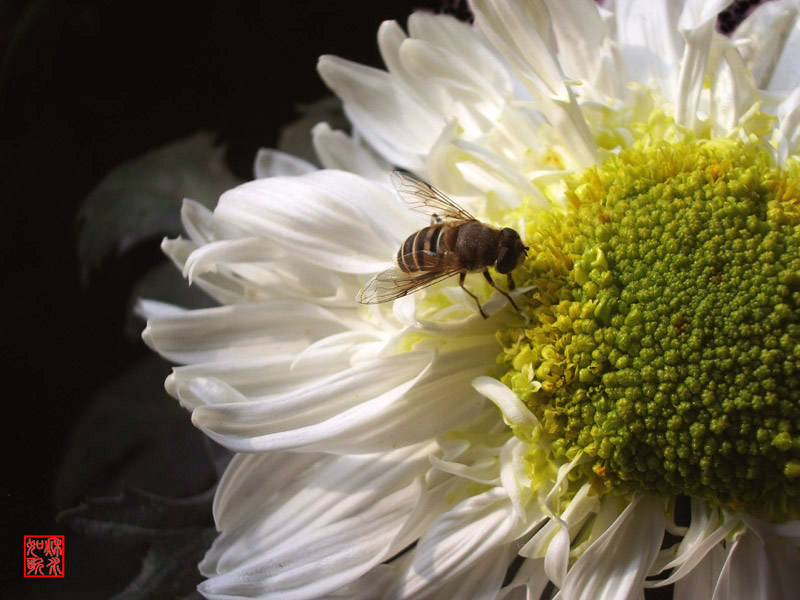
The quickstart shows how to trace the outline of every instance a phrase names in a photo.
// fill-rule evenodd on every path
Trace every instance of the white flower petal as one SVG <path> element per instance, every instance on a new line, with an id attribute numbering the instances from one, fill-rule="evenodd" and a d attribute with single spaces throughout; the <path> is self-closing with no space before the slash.
<path id="1" fill-rule="evenodd" d="M 517 438 L 512 436 L 503 446 L 500 456 L 500 481 L 507 493 L 519 520 L 524 520 L 526 517 L 525 507 L 531 500 L 531 480 L 527 473 L 528 465 L 526 461 L 526 455 L 528 451 L 528 445 Z"/>
<path id="2" fill-rule="evenodd" d="M 424 156 L 444 123 L 417 104 L 395 81 L 389 73 L 331 56 L 324 56 L 319 59 L 318 70 L 323 80 L 344 102 L 346 113 L 356 129 L 373 148 L 388 161 L 401 167 L 414 171 L 424 168 Z"/>
<path id="3" fill-rule="evenodd" d="M 598 600 L 634 600 L 640 597 L 644 580 L 658 552 L 664 530 L 664 509 L 660 501 L 648 496 L 637 496 L 615 521 L 577 560 L 569 570 L 564 585 L 555 598 L 562 600 L 592 598 Z"/>
<path id="4" fill-rule="evenodd" d="M 683 35 L 686 42 L 680 70 L 678 89 L 675 99 L 675 119 L 677 123 L 692 129 L 698 126 L 698 109 L 705 76 L 711 41 L 716 23 L 716 16 L 728 5 L 728 0 L 686 0 L 678 22 L 678 29 Z"/>
<path id="5" fill-rule="evenodd" d="M 137 314 L 146 319 L 165 319 L 182 316 L 188 312 L 183 308 L 164 302 L 146 299 L 140 299 L 137 303 Z"/>
<path id="6" fill-rule="evenodd" d="M 536 560 L 532 559 L 526 559 L 522 564 L 511 582 L 505 587 L 501 591 L 496 600 L 540 600 L 549 582 L 544 570 L 544 561 L 540 559 Z"/>
<path id="7" fill-rule="evenodd" d="M 494 349 L 488 345 L 482 349 L 473 347 L 444 354 L 428 365 L 431 355 L 425 352 L 409 353 L 377 360 L 368 365 L 361 365 L 343 373 L 341 384 L 318 382 L 283 399 L 271 398 L 258 402 L 199 407 L 193 414 L 193 422 L 219 443 L 237 451 L 261 451 L 292 448 L 323 449 L 332 452 L 368 452 L 416 443 L 464 425 L 480 411 L 484 400 L 470 391 L 469 382 L 483 368 Z M 452 369 L 457 363 L 461 368 L 458 373 Z"/>
<path id="8" fill-rule="evenodd" d="M 531 427 L 539 427 L 538 421 L 523 402 L 506 386 L 496 379 L 484 375 L 475 379 L 472 384 L 476 391 L 492 401 L 500 410 L 506 423 L 512 426 Z"/>
<path id="9" fill-rule="evenodd" d="M 222 531 L 202 565 L 204 572 L 222 573 L 236 568 L 239 563 L 249 561 L 253 554 L 279 546 L 292 536 L 299 536 L 340 520 L 356 516 L 384 496 L 406 487 L 416 480 L 428 467 L 427 457 L 435 447 L 431 442 L 375 455 L 349 456 L 340 457 L 310 453 L 271 453 L 248 456 L 231 465 L 233 474 L 225 478 L 215 500 L 218 527 Z M 247 504 L 252 509 L 247 519 L 240 509 L 239 503 Z M 256 489 L 261 491 L 256 504 L 249 497 Z M 294 467 L 294 477 L 288 478 L 289 466 Z M 264 459 L 259 457 L 275 455 L 280 458 Z M 407 510 L 410 514 L 416 504 L 417 499 Z M 273 481 L 273 470 L 278 478 Z M 314 460 L 302 458 L 309 455 Z"/>
<path id="10" fill-rule="evenodd" d="M 757 6 L 730 37 L 737 42 L 742 57 L 758 85 L 761 89 L 791 89 L 790 82 L 783 79 L 781 74 L 774 78 L 774 86 L 771 86 L 776 67 L 784 52 L 784 48 L 797 19 L 798 8 L 796 0 L 774 0 L 769 2 L 764 2 Z M 790 48 L 785 49 L 791 53 Z"/>
<path id="11" fill-rule="evenodd" d="M 516 72 L 537 98 L 551 98 L 566 102 L 569 98 L 558 61 L 555 56 L 554 45 L 550 30 L 551 22 L 543 2 L 535 1 L 524 5 L 507 0 L 474 0 L 471 4 L 471 8 L 480 29 L 509 62 Z"/>
<path id="12" fill-rule="evenodd" d="M 577 535 L 592 514 L 597 511 L 601 503 L 596 495 L 590 494 L 591 488 L 589 484 L 584 484 L 558 518 L 549 520 L 536 533 L 519 551 L 519 555 L 534 559 L 544 559 L 542 567 L 549 578 L 555 582 L 562 583 L 565 576 L 565 568 L 569 563 L 570 540 Z"/>
<path id="13" fill-rule="evenodd" d="M 667 579 L 658 582 L 657 586 L 663 586 L 671 584 L 692 572 L 704 557 L 724 540 L 732 531 L 739 521 L 735 516 L 726 512 L 724 521 L 718 522 L 718 511 L 710 509 L 704 501 L 692 498 L 691 522 L 687 532 L 679 545 L 677 555 L 673 560 L 663 566 L 662 570 L 678 567 Z"/>
<path id="14" fill-rule="evenodd" d="M 411 14 L 408 20 L 408 25 L 411 36 L 447 50 L 470 68 L 495 93 L 504 98 L 513 92 L 513 85 L 507 65 L 499 59 L 477 29 L 452 17 L 419 11 Z"/>
<path id="15" fill-rule="evenodd" d="M 231 305 L 245 302 L 249 300 L 246 287 L 242 281 L 230 275 L 226 272 L 222 274 L 213 269 L 206 269 L 196 277 L 193 283 L 221 304 L 227 304 Z M 161 248 L 165 255 L 171 259 L 175 265 L 183 271 L 193 253 L 205 247 L 192 241 L 181 239 L 163 239 Z M 219 242 L 208 242 L 214 244 Z"/>
<path id="16" fill-rule="evenodd" d="M 212 212 L 203 205 L 190 199 L 184 199 L 181 210 L 181 222 L 184 229 L 191 240 L 199 245 L 220 239 L 234 239 L 247 236 L 244 231 L 233 225 L 215 220 Z"/>
<path id="17" fill-rule="evenodd" d="M 213 214 L 210 210 L 200 203 L 189 199 L 184 199 L 181 209 L 181 220 L 184 229 L 192 241 L 199 243 L 207 243 L 215 238 L 214 233 Z"/>
<path id="18" fill-rule="evenodd" d="M 453 461 L 446 461 L 434 456 L 430 456 L 431 464 L 438 469 L 457 476 L 466 479 L 485 485 L 494 487 L 500 484 L 500 479 L 498 475 L 498 462 L 496 457 L 484 457 L 480 460 L 468 465 Z"/>
<path id="19" fill-rule="evenodd" d="M 325 455 L 312 453 L 274 452 L 259 454 L 237 454 L 230 462 L 218 485 L 214 500 L 213 510 L 216 526 L 219 531 L 228 531 L 239 527 L 260 515 L 271 497 L 279 493 L 285 494 L 287 489 L 291 486 L 297 487 L 298 476 L 313 465 L 323 463 L 331 459 Z"/>
<path id="20" fill-rule="evenodd" d="M 674 100 L 675 86 L 677 82 L 677 68 L 683 54 L 684 42 L 676 27 L 680 12 L 680 3 L 669 0 L 615 0 L 605 3 L 607 9 L 613 10 L 617 35 L 625 60 L 627 80 L 640 82 L 657 86 L 667 99 Z"/>
<path id="21" fill-rule="evenodd" d="M 511 201 L 502 206 L 503 213 L 519 205 L 524 197 L 530 197 L 543 208 L 549 208 L 550 204 L 541 191 L 522 175 L 517 167 L 502 157 L 478 144 L 469 142 L 455 136 L 456 123 L 452 122 L 431 150 L 431 179 L 445 189 L 459 189 L 463 187 L 460 183 L 466 180 L 483 195 L 497 196 L 499 191 L 507 190 L 507 196 L 511 196 Z M 483 210 L 488 214 L 492 215 L 493 210 Z M 479 181 L 476 172 L 480 172 Z"/>
<path id="22" fill-rule="evenodd" d="M 276 301 L 271 303 L 228 306 L 184 312 L 150 319 L 141 336 L 149 346 L 173 362 L 188 364 L 250 357 L 267 354 L 296 351 L 323 337 L 349 329 L 347 322 L 334 313 L 309 303 Z"/>
<path id="23" fill-rule="evenodd" d="M 317 265 L 349 273 L 372 273 L 384 268 L 387 260 L 392 260 L 403 239 L 419 227 L 419 221 L 388 190 L 360 177 L 341 171 L 322 170 L 297 178 L 272 178 L 250 182 L 224 193 L 215 212 L 215 217 L 230 222 L 259 237 L 264 237 L 283 250 Z"/>
<path id="24" fill-rule="evenodd" d="M 692 570 L 684 577 L 676 582 L 674 586 L 674 598 L 689 598 L 693 600 L 711 600 L 722 568 L 727 555 L 726 550 L 719 544 L 712 548 Z"/>
<path id="25" fill-rule="evenodd" d="M 186 395 L 199 380 L 215 380 L 226 384 L 248 398 L 271 396 L 293 392 L 300 388 L 311 385 L 327 376 L 332 376 L 350 367 L 350 358 L 357 349 L 340 345 L 329 346 L 307 351 L 308 360 L 298 360 L 301 355 L 295 353 L 273 354 L 245 359 L 221 360 L 210 364 L 204 363 L 175 368 L 166 381 L 166 387 L 170 394 L 184 401 Z M 192 409 L 202 404 L 215 403 L 214 398 L 206 396 L 202 399 L 197 398 L 198 402 L 191 404 Z"/>
<path id="26" fill-rule="evenodd" d="M 778 108 L 777 114 L 780 120 L 780 126 L 777 134 L 782 142 L 782 148 L 779 149 L 779 153 L 780 164 L 783 164 L 788 156 L 800 154 L 800 87 L 798 87 L 782 102 Z"/>
<path id="27" fill-rule="evenodd" d="M 404 42 L 400 49 L 400 59 L 410 72 L 421 78 L 425 78 L 425 91 L 436 100 L 437 110 L 444 120 L 457 119 L 467 137 L 477 137 L 490 128 L 493 122 L 502 111 L 504 100 L 473 68 L 460 57 L 449 51 L 424 41 L 412 38 Z"/>
<path id="28" fill-rule="evenodd" d="M 229 402 L 226 394 L 218 400 L 212 395 L 209 399 L 212 404 L 196 408 L 192 416 L 193 422 L 219 443 L 235 451 L 263 451 L 306 447 L 344 434 L 354 439 L 360 427 L 364 427 L 406 393 L 429 367 L 431 353 L 410 353 L 405 355 L 374 360 L 351 368 L 287 394 L 248 402 Z"/>
<path id="29" fill-rule="evenodd" d="M 780 39 L 781 52 L 770 73 L 769 81 L 766 88 L 771 91 L 793 91 L 800 83 L 800 67 L 796 58 L 800 52 L 800 20 L 798 16 L 799 7 L 796 0 L 790 4 L 782 3 L 776 5 L 775 10 L 782 9 L 788 12 L 791 16 L 779 20 L 775 28 L 771 30 L 771 35 Z M 780 30 L 781 25 L 787 29 Z"/>
<path id="30" fill-rule="evenodd" d="M 395 574 L 396 568 L 393 560 L 392 564 L 383 564 L 377 565 L 356 580 L 349 582 L 345 585 L 325 595 L 320 597 L 320 600 L 373 600 L 380 597 L 382 593 L 390 584 Z"/>
<path id="31" fill-rule="evenodd" d="M 513 509 L 504 492 L 497 488 L 465 500 L 436 520 L 419 541 L 414 551 L 414 558 L 409 570 L 398 584 L 399 588 L 386 595 L 391 598 L 412 598 L 418 595 L 429 595 L 440 586 L 446 585 L 482 562 L 499 548 L 503 547 L 524 532 L 524 528 L 514 516 Z"/>
<path id="32" fill-rule="evenodd" d="M 192 241 L 180 238 L 172 239 L 164 238 L 161 243 L 160 247 L 162 251 L 177 266 L 183 271 L 184 266 L 190 255 L 201 246 Z"/>
<path id="33" fill-rule="evenodd" d="M 767 600 L 792 600 L 798 597 L 797 574 L 800 570 L 800 555 L 797 544 L 781 538 L 761 539 L 752 529 L 745 529 L 734 543 L 721 571 L 717 585 L 714 591 L 713 600 L 742 600 L 756 598 Z"/>
<path id="34" fill-rule="evenodd" d="M 496 600 L 509 566 L 513 560 L 514 550 L 512 544 L 495 548 L 486 552 L 480 561 L 461 576 L 453 579 L 435 592 L 437 598 L 480 600 Z M 427 592 L 420 595 L 414 597 L 429 597 Z"/>
<path id="35" fill-rule="evenodd" d="M 530 2 L 523 7 L 512 0 L 475 0 L 471 5 L 476 23 L 484 34 L 506 59 L 538 103 L 537 108 L 543 112 L 571 152 L 568 157 L 575 168 L 588 166 L 598 162 L 597 147 L 571 90 L 566 86 L 553 50 L 553 43 L 549 35 L 550 20 L 543 2 Z"/>
<path id="36" fill-rule="evenodd" d="M 609 55 L 610 51 L 605 24 L 602 19 L 597 3 L 591 0 L 544 0 L 552 21 L 557 45 L 559 62 L 568 77 L 594 83 L 600 82 L 604 71 L 612 71 L 608 75 L 614 78 L 614 71 L 619 72 L 619 65 L 612 62 L 612 68 L 607 68 L 603 63 L 610 58 L 613 62 L 613 57 Z M 616 78 L 606 92 L 620 98 L 625 94 L 623 80 Z"/>
<path id="37" fill-rule="evenodd" d="M 742 117 L 760 98 L 754 81 L 739 53 L 726 38 L 719 37 L 713 38 L 708 76 L 711 82 L 711 100 L 710 113 L 714 136 L 723 137 L 736 128 Z"/>
<path id="38" fill-rule="evenodd" d="M 302 159 L 278 150 L 264 148 L 260 148 L 255 159 L 253 168 L 256 179 L 279 176 L 298 176 L 310 173 L 317 170 L 316 166 Z"/>
<path id="39" fill-rule="evenodd" d="M 225 574 L 215 576 L 200 584 L 199 589 L 207 598 L 229 598 L 233 596 L 257 597 L 263 599 L 295 600 L 317 598 L 356 579 L 387 558 L 393 548 L 392 542 L 418 497 L 418 486 L 413 483 L 407 487 L 385 496 L 366 506 L 355 515 L 306 531 L 301 535 L 288 535 L 282 543 L 253 555 L 251 559 Z"/>
<path id="40" fill-rule="evenodd" d="M 371 180 L 388 183 L 392 168 L 390 164 L 383 160 L 343 131 L 333 131 L 327 123 L 319 123 L 312 129 L 313 143 L 314 148 L 323 166 L 328 169 L 338 169 L 354 173 Z"/>
<path id="41" fill-rule="evenodd" d="M 274 260 L 279 254 L 279 250 L 265 239 L 251 237 L 234 240 L 228 240 L 209 243 L 202 246 L 190 255 L 184 267 L 184 275 L 191 283 L 194 278 L 204 273 L 211 272 L 217 272 L 219 263 L 241 263 Z"/>

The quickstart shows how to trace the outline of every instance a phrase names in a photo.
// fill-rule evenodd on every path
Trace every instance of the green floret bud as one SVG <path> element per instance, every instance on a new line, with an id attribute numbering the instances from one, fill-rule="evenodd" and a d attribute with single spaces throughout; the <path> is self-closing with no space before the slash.
<path id="1" fill-rule="evenodd" d="M 800 166 L 791 162 L 779 170 L 760 149 L 730 139 L 661 145 L 617 154 L 569 185 L 567 210 L 530 214 L 525 239 L 531 249 L 527 262 L 514 274 L 520 286 L 531 286 L 527 326 L 497 334 L 503 349 L 499 362 L 507 372 L 502 379 L 536 414 L 557 458 L 575 457 L 580 451 L 592 459 L 576 468 L 576 476 L 590 480 L 598 492 L 676 494 L 695 496 L 775 521 L 800 518 Z"/>

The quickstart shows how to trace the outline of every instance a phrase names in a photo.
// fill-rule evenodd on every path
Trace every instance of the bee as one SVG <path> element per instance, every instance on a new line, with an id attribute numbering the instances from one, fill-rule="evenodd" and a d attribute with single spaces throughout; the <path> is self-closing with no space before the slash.
<path id="1" fill-rule="evenodd" d="M 438 190 L 407 172 L 393 171 L 392 181 L 398 195 L 410 209 L 431 217 L 431 224 L 410 235 L 398 250 L 395 266 L 373 276 L 358 294 L 356 300 L 364 304 L 382 303 L 402 297 L 457 274 L 459 275 L 459 285 L 476 303 L 481 316 L 487 318 L 476 295 L 464 286 L 466 273 L 481 272 L 488 283 L 506 298 L 518 312 L 518 307 L 511 296 L 497 286 L 488 269 L 491 265 L 500 273 L 507 276 L 509 290 L 513 290 L 515 286 L 511 272 L 523 262 L 529 249 L 523 243 L 518 233 L 512 228 L 494 228 L 479 221 Z"/>

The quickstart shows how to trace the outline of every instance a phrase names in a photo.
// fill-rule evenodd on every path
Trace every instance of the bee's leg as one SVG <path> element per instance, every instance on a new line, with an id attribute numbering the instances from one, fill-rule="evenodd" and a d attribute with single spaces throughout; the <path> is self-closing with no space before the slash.
<path id="1" fill-rule="evenodd" d="M 438 214 L 434 213 L 431 216 L 431 225 L 441 223 L 443 222 L 443 220 Z"/>
<path id="2" fill-rule="evenodd" d="M 490 285 L 509 300 L 511 304 L 517 311 L 521 313 L 520 309 L 509 294 L 497 286 L 493 279 L 488 270 L 483 271 L 484 277 Z M 508 277 L 511 279 L 511 275 L 509 273 Z M 513 279 L 511 281 L 513 284 Z"/>
<path id="3" fill-rule="evenodd" d="M 514 290 L 515 288 L 515 283 L 511 273 L 507 273 L 507 280 L 509 291 Z"/>
<path id="4" fill-rule="evenodd" d="M 479 299 L 471 292 L 466 288 L 464 284 L 466 276 L 466 272 L 461 272 L 459 278 L 459 286 L 463 289 L 465 293 L 472 297 L 475 301 L 478 307 L 480 313 L 484 319 L 489 318 L 482 309 Z"/>

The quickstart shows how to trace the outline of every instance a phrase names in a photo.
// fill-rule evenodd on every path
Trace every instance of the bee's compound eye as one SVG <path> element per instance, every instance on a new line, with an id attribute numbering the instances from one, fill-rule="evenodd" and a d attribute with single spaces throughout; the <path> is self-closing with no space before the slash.
<path id="1" fill-rule="evenodd" d="M 502 231 L 502 238 L 495 262 L 495 269 L 502 274 L 507 274 L 514 270 L 524 256 L 524 246 L 521 241 L 519 234 L 514 230 L 510 228 L 504 228 Z"/>
<path id="2" fill-rule="evenodd" d="M 498 252 L 494 267 L 499 273 L 504 274 L 510 273 L 517 265 L 517 256 L 512 247 L 502 246 L 501 247 Z"/>

